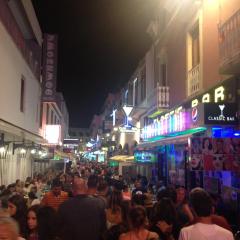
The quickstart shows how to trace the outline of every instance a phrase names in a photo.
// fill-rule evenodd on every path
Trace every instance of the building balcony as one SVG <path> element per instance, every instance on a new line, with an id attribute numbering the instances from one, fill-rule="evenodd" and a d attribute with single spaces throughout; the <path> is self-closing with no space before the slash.
<path id="1" fill-rule="evenodd" d="M 219 72 L 222 74 L 240 74 L 240 8 L 236 13 L 229 18 L 226 22 L 219 26 L 219 43 L 220 59 L 220 63 Z"/>
<path id="2" fill-rule="evenodd" d="M 200 64 L 197 65 L 190 70 L 188 72 L 188 96 L 191 96 L 197 93 L 200 89 Z"/>
<path id="3" fill-rule="evenodd" d="M 153 117 L 162 111 L 169 108 L 169 95 L 170 97 L 169 91 L 169 87 L 167 86 L 157 86 L 156 88 L 152 90 L 142 102 L 135 107 L 134 107 L 132 112 L 131 115 L 132 116 L 135 118 L 139 118 L 141 115 L 145 114 L 149 115 Z"/>

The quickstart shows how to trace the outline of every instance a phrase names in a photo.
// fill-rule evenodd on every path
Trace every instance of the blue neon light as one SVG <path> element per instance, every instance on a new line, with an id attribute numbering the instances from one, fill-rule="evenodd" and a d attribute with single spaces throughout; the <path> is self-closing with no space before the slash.
<path id="1" fill-rule="evenodd" d="M 225 128 L 217 127 L 213 127 L 212 130 L 212 136 L 215 138 L 229 138 L 240 137 L 240 131 L 238 130 L 236 130 L 232 128 Z"/>

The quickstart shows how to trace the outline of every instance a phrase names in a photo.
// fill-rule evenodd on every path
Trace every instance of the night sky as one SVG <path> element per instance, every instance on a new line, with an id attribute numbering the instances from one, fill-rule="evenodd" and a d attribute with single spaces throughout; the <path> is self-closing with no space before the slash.
<path id="1" fill-rule="evenodd" d="M 94 114 L 98 114 L 109 92 L 115 92 L 121 89 L 128 80 L 136 68 L 138 63 L 152 44 L 150 37 L 146 32 L 147 27 L 156 9 L 158 0 L 32 0 L 43 33 L 57 33 L 59 38 L 58 61 L 58 77 L 57 90 L 63 92 L 66 101 L 70 117 L 70 127 L 89 127 L 91 121 Z"/>

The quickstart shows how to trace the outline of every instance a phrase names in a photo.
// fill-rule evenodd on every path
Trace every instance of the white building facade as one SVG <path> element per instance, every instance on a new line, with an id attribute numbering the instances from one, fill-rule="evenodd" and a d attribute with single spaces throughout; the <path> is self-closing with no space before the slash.
<path id="1" fill-rule="evenodd" d="M 39 133 L 40 115 L 40 104 L 41 90 L 40 75 L 41 53 L 42 36 L 40 27 L 37 20 L 32 4 L 30 0 L 18 1 L 6 1 L 0 1 L 0 96 L 0 131 L 1 135 L 0 146 L 1 150 L 0 157 L 0 184 L 8 184 L 13 182 L 17 179 L 25 180 L 26 176 L 31 176 L 32 172 L 32 159 L 29 146 L 32 144 L 38 144 L 42 143 L 42 138 Z"/>

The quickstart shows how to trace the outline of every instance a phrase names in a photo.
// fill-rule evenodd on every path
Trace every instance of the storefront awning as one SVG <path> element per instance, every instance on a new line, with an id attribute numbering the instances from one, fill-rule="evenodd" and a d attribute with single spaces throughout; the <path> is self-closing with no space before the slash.
<path id="1" fill-rule="evenodd" d="M 57 159 L 55 160 L 60 159 L 58 160 L 66 158 L 72 159 L 73 158 L 73 154 L 71 153 L 65 153 L 58 150 L 54 150 L 54 159 Z"/>
<path id="2" fill-rule="evenodd" d="M 110 160 L 119 161 L 133 161 L 134 160 L 134 156 L 130 155 L 118 155 L 111 157 Z"/>
<path id="3" fill-rule="evenodd" d="M 142 143 L 138 144 L 137 148 L 135 149 L 149 148 L 156 147 L 156 146 L 172 144 L 183 142 L 187 141 L 189 137 L 191 137 L 196 133 L 202 132 L 207 130 L 207 128 L 203 127 L 198 127 L 200 128 L 191 129 L 187 130 L 177 133 L 170 134 L 166 136 L 161 136 L 152 138 L 151 141 L 149 141 Z"/>

